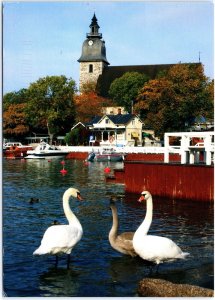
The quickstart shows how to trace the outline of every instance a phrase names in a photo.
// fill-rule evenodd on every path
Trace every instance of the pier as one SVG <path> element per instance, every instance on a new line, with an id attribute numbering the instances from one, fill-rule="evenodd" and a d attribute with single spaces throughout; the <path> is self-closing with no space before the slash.
<path id="1" fill-rule="evenodd" d="M 111 182 L 115 181 L 125 184 L 125 191 L 129 193 L 139 193 L 144 190 L 149 190 L 154 195 L 161 197 L 184 200 L 203 201 L 213 201 L 214 197 L 214 132 L 183 132 L 179 133 L 166 133 L 164 140 L 164 147 L 115 147 L 116 152 L 125 153 L 124 169 L 114 169 L 114 175 L 107 176 L 107 181 Z M 90 151 L 100 151 L 102 147 L 79 147 L 69 147 L 71 152 L 67 158 L 86 159 Z M 172 137 L 178 137 L 179 145 L 171 145 L 170 141 Z M 200 142 L 195 143 L 196 139 Z"/>

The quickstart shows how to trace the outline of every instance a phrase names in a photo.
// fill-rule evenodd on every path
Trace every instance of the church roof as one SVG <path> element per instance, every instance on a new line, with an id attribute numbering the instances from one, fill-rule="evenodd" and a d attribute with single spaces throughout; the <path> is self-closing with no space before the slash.
<path id="1" fill-rule="evenodd" d="M 136 72 L 143 73 L 148 76 L 149 76 L 150 79 L 154 79 L 159 72 L 162 71 L 170 69 L 173 66 L 177 64 L 159 64 L 157 65 L 138 65 L 118 66 L 108 66 L 104 68 L 103 72 L 99 77 L 97 83 L 97 90 L 100 95 L 104 97 L 109 97 L 108 91 L 109 91 L 111 83 L 117 78 L 121 77 L 124 73 L 129 72 Z M 195 65 L 199 65 L 199 63 L 194 63 Z"/>
<path id="2" fill-rule="evenodd" d="M 107 62 L 106 53 L 105 42 L 97 38 L 95 38 L 94 37 L 92 46 L 89 46 L 88 41 L 89 43 L 89 39 L 86 39 L 83 44 L 82 48 L 82 52 L 81 56 L 78 60 L 78 62 L 98 62 L 102 61 L 106 63 L 107 64 L 109 64 L 108 60 Z"/>
<path id="3" fill-rule="evenodd" d="M 87 38 L 83 43 L 82 48 L 82 52 L 81 56 L 78 60 L 78 62 L 101 62 L 101 61 L 108 65 L 110 64 L 107 60 L 106 56 L 106 52 L 105 41 L 101 39 L 103 34 L 99 33 L 99 28 L 100 28 L 97 22 L 97 19 L 94 12 L 94 14 L 91 24 L 90 25 L 91 30 L 90 33 L 87 33 Z"/>

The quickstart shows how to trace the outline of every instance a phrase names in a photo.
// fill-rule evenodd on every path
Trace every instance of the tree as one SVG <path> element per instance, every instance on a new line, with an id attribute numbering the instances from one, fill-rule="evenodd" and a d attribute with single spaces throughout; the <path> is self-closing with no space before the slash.
<path id="1" fill-rule="evenodd" d="M 89 91 L 89 92 L 78 95 L 75 97 L 76 117 L 76 122 L 80 122 L 78 121 L 84 122 L 82 123 L 88 122 L 96 115 L 101 115 L 102 113 L 102 108 L 105 106 L 110 106 L 113 104 L 111 100 L 99 96 L 93 91 Z"/>
<path id="2" fill-rule="evenodd" d="M 83 83 L 80 91 L 82 94 L 86 94 L 90 92 L 96 92 L 96 89 L 97 81 L 91 80 L 92 81 L 88 81 Z"/>
<path id="3" fill-rule="evenodd" d="M 29 86 L 28 91 L 28 102 L 26 107 L 26 111 L 28 115 L 29 123 L 33 126 L 38 128 L 42 128 L 47 130 L 52 142 L 53 135 L 57 134 L 61 134 L 66 132 L 70 129 L 74 122 L 75 118 L 75 110 L 73 97 L 76 89 L 75 81 L 71 79 L 67 79 L 64 75 L 60 76 L 48 76 L 44 78 L 41 78 L 37 81 Z"/>
<path id="4" fill-rule="evenodd" d="M 78 128 L 74 128 L 73 130 L 66 134 L 66 135 L 64 139 L 66 143 L 66 144 L 71 145 L 83 145 L 88 143 L 89 139 L 89 132 L 86 128 L 76 127 Z"/>
<path id="5" fill-rule="evenodd" d="M 4 95 L 3 100 L 3 133 L 5 137 L 14 137 L 12 136 L 20 137 L 24 137 L 22 136 L 29 132 L 29 127 L 27 123 L 27 119 L 26 117 L 25 110 L 27 99 L 27 91 L 26 89 L 22 89 L 17 92 L 11 92 Z"/>
<path id="6" fill-rule="evenodd" d="M 17 104 L 26 103 L 28 99 L 27 96 L 27 89 L 21 89 L 17 92 L 11 92 L 4 95 L 3 100 L 3 111 L 6 111 L 11 104 Z"/>
<path id="7" fill-rule="evenodd" d="M 208 111 L 212 111 L 213 109 L 210 93 L 208 78 L 204 75 L 204 71 L 201 64 L 196 65 L 190 64 L 178 64 L 169 69 L 163 76 L 159 76 L 159 78 L 152 80 L 145 84 L 141 90 L 137 98 L 137 103 L 135 106 L 135 112 L 140 114 L 144 119 L 144 123 L 154 129 L 156 135 L 162 137 L 165 132 L 178 131 L 183 131 L 187 130 L 187 126 L 190 125 L 197 115 L 207 115 Z"/>
<path id="8" fill-rule="evenodd" d="M 115 79 L 112 83 L 109 90 L 109 94 L 114 101 L 117 105 L 122 106 L 129 112 L 133 111 L 132 110 L 133 103 L 136 99 L 140 90 L 144 85 L 147 80 L 148 82 L 148 77 L 144 74 L 143 74 L 136 72 L 126 72 L 124 75 L 119 78 Z"/>
<path id="9" fill-rule="evenodd" d="M 3 113 L 3 133 L 5 137 L 10 137 L 14 136 L 21 137 L 27 133 L 29 132 L 29 126 L 27 125 L 26 116 L 24 110 L 26 105 L 25 103 L 22 103 L 18 104 L 13 104 L 9 105 L 5 111 Z"/>

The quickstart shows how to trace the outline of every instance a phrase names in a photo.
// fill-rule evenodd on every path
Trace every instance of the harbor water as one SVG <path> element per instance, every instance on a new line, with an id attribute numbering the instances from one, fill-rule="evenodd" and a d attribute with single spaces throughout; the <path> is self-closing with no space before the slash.
<path id="1" fill-rule="evenodd" d="M 145 203 L 138 203 L 139 195 L 125 194 L 123 184 L 111 183 L 106 183 L 104 169 L 108 164 L 95 162 L 87 164 L 80 160 L 65 160 L 65 168 L 68 174 L 62 175 L 60 171 L 62 167 L 61 160 L 3 160 L 3 252 L 3 292 L 5 296 L 12 297 L 127 297 L 138 296 L 137 289 L 139 281 L 147 277 L 164 279 L 176 283 L 185 283 L 213 289 L 214 277 L 214 249 L 214 223 L 213 204 L 197 202 L 168 200 L 153 197 L 153 220 L 150 230 L 150 234 L 168 237 L 178 244 L 184 252 L 189 252 L 190 256 L 185 260 L 181 260 L 161 264 L 158 273 L 152 271 L 144 261 L 137 257 L 133 258 L 119 253 L 112 249 L 108 240 L 108 234 L 112 224 L 112 217 L 109 202 L 111 196 L 115 195 L 118 199 L 117 204 L 120 227 L 120 232 L 136 230 L 144 218 L 146 209 Z M 71 255 L 70 269 L 66 265 L 66 255 L 59 257 L 59 264 L 55 269 L 55 256 L 32 256 L 33 251 L 39 246 L 44 232 L 55 219 L 62 224 L 67 224 L 62 207 L 62 196 L 65 190 L 70 187 L 75 187 L 79 189 L 84 201 L 70 200 L 71 208 L 81 222 L 84 233 L 82 239 L 74 248 Z M 122 163 L 108 163 L 109 168 L 122 167 Z M 36 198 L 40 201 L 34 204 L 29 203 L 31 198 Z"/>

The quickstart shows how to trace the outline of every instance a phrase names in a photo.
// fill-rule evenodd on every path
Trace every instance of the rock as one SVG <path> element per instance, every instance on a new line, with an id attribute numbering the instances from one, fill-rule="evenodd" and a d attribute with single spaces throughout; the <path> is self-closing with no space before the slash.
<path id="1" fill-rule="evenodd" d="M 138 291 L 138 292 L 140 296 L 149 297 L 212 297 L 214 296 L 214 292 L 213 290 L 187 284 L 175 284 L 165 280 L 159 279 L 146 278 L 139 282 Z"/>

